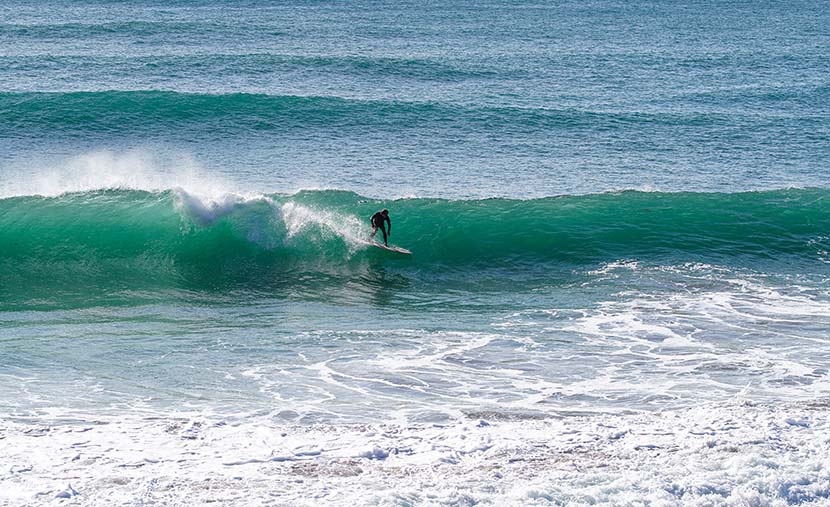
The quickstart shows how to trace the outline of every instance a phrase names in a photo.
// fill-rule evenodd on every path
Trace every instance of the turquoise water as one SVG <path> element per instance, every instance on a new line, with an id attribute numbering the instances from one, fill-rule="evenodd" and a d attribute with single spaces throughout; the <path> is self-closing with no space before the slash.
<path id="1" fill-rule="evenodd" d="M 710 263 L 729 269 L 771 273 L 827 276 L 830 244 L 830 200 L 825 189 L 792 189 L 729 194 L 628 192 L 524 200 L 508 199 L 460 200 L 413 198 L 388 201 L 370 200 L 348 191 L 305 191 L 288 195 L 234 196 L 221 203 L 206 203 L 182 190 L 158 192 L 111 190 L 63 194 L 57 197 L 26 196 L 0 200 L 4 308 L 59 308 L 89 305 L 89 297 L 106 304 L 165 303 L 190 292 L 234 305 L 240 293 L 263 294 L 300 291 L 314 300 L 333 288 L 348 287 L 342 297 L 359 302 L 384 272 L 406 281 L 401 295 L 416 294 L 426 299 L 447 291 L 461 290 L 468 298 L 476 298 L 481 288 L 513 296 L 517 283 L 541 289 L 559 286 L 582 276 L 582 271 L 622 260 L 673 266 L 691 262 Z M 406 258 L 366 246 L 368 229 L 365 218 L 384 205 L 395 209 L 394 239 L 417 253 Z M 534 303 L 535 295 L 512 303 L 518 309 Z"/>
<path id="2" fill-rule="evenodd" d="M 2 505 L 44 505 L 63 497 L 84 505 L 175 505 L 182 501 L 230 505 L 822 505 L 830 496 L 826 419 L 830 382 L 830 85 L 830 16 L 821 2 L 600 2 L 541 3 L 245 2 L 8 2 L 0 7 L 0 421 Z M 369 215 L 388 207 L 393 225 L 390 243 L 413 250 L 410 258 L 367 246 Z"/>

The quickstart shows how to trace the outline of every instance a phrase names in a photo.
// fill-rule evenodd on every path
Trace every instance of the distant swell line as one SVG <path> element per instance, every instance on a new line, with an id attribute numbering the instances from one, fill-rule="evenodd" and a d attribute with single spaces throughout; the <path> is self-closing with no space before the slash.
<path id="1" fill-rule="evenodd" d="M 343 56 L 316 56 L 264 53 L 248 53 L 244 54 L 228 53 L 201 53 L 186 55 L 145 55 L 135 56 L 113 55 L 90 56 L 70 55 L 52 55 L 46 60 L 39 55 L 0 56 L 0 63 L 18 71 L 37 71 L 46 68 L 55 72 L 71 72 L 80 69 L 118 74 L 128 74 L 138 67 L 156 75 L 169 75 L 193 72 L 221 75 L 228 72 L 261 75 L 265 73 L 298 72 L 318 72 L 333 75 L 364 76 L 368 78 L 397 78 L 427 81 L 455 82 L 464 80 L 496 77 L 496 71 L 428 59 L 379 57 Z"/>
<path id="2" fill-rule="evenodd" d="M 336 97 L 244 94 L 201 94 L 164 91 L 109 91 L 103 92 L 31 93 L 0 93 L 0 133 L 7 135 L 28 135 L 33 132 L 56 131 L 69 135 L 79 135 L 90 132 L 146 131 L 150 133 L 166 129 L 189 128 L 203 132 L 216 131 L 235 133 L 257 130 L 273 131 L 298 129 L 369 128 L 389 128 L 406 129 L 424 127 L 439 129 L 455 125 L 471 130 L 491 130 L 508 129 L 514 132 L 563 129 L 614 129 L 646 124 L 681 125 L 717 125 L 731 122 L 727 115 L 708 113 L 681 114 L 677 113 L 610 112 L 544 108 L 471 106 L 447 103 L 349 99 Z"/>
<path id="3" fill-rule="evenodd" d="M 152 36 L 168 36 L 172 33 L 184 31 L 194 33 L 199 33 L 233 28 L 229 25 L 224 25 L 214 22 L 149 21 L 135 21 L 111 22 L 98 23 L 94 22 L 82 23 L 78 22 L 56 23 L 21 24 L 0 24 L 0 34 L 24 39 L 29 38 L 37 40 L 68 39 L 110 36 L 120 34 L 131 37 Z"/>

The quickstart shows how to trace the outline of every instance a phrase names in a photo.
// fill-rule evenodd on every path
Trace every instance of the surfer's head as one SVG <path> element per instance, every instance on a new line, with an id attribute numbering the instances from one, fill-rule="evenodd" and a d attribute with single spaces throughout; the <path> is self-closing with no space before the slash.
<path id="1" fill-rule="evenodd" d="M 387 216 L 388 216 L 389 212 L 388 209 L 384 209 L 381 211 L 382 215 Z"/>

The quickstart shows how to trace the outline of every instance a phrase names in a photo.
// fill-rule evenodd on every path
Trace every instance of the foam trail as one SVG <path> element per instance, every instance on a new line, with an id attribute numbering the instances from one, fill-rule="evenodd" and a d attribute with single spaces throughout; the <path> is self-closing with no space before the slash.
<path id="1" fill-rule="evenodd" d="M 298 236 L 312 226 L 327 231 L 327 235 L 331 235 L 344 240 L 352 251 L 366 247 L 366 226 L 355 217 L 324 210 L 315 209 L 288 201 L 279 208 L 281 215 L 286 226 L 289 239 Z"/>

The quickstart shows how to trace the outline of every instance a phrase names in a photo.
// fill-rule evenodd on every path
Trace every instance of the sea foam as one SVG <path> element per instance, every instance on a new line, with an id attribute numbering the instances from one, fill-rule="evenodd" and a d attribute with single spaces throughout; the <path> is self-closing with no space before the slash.
<path id="1" fill-rule="evenodd" d="M 75 505 L 97 506 L 142 500 L 157 505 L 179 505 L 183 498 L 192 503 L 220 502 L 229 506 L 267 505 L 271 501 L 286 505 L 390 505 L 414 504 L 469 505 L 658 505 L 665 506 L 826 505 L 830 497 L 830 442 L 826 403 L 820 402 L 772 406 L 737 403 L 705 404 L 688 409 L 636 415 L 602 415 L 549 420 L 495 421 L 464 419 L 442 425 L 398 425 L 394 424 L 293 426 L 277 424 L 268 419 L 214 419 L 196 415 L 185 418 L 101 418 L 70 424 L 37 420 L 0 423 L 8 472 L 0 478 L 0 500 L 12 504 L 50 505 L 54 498 L 72 498 Z"/>

